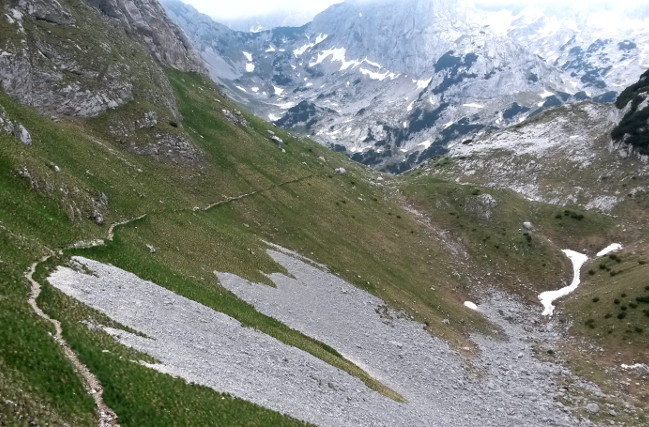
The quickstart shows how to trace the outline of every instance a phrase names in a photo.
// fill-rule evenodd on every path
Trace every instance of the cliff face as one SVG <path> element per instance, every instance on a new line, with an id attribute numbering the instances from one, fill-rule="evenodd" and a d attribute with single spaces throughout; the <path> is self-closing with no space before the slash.
<path id="1" fill-rule="evenodd" d="M 156 0 L 90 0 L 86 2 L 47 0 L 12 0 L 1 6 L 0 33 L 7 36 L 0 40 L 0 87 L 13 98 L 46 114 L 92 117 L 123 105 L 136 98 L 159 105 L 177 116 L 177 110 L 170 86 L 161 67 L 175 68 L 184 71 L 204 72 L 204 66 L 182 31 L 169 20 Z"/>
<path id="2" fill-rule="evenodd" d="M 164 10 L 156 0 L 87 0 L 89 4 L 93 5 L 113 22 L 118 23 L 123 30 L 133 39 L 146 46 L 152 55 L 161 65 L 187 72 L 197 72 L 204 73 L 206 69 L 202 60 L 183 31 L 168 18 Z"/>
<path id="3" fill-rule="evenodd" d="M 623 116 L 619 123 L 612 132 L 612 137 L 615 142 L 625 143 L 632 151 L 637 151 L 646 161 L 649 156 L 649 69 L 640 78 L 636 83 L 630 86 L 621 93 L 616 102 L 617 108 L 621 110 Z"/>

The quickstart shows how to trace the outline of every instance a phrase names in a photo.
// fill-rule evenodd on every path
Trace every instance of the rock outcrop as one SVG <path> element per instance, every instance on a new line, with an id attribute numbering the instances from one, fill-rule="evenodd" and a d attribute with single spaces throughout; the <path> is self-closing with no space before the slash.
<path id="1" fill-rule="evenodd" d="M 164 10 L 156 0 L 86 0 L 92 5 L 98 9 L 112 21 L 116 23 L 133 39 L 146 46 L 152 55 L 161 65 L 183 71 L 205 73 L 206 68 L 200 56 L 182 30 L 168 18 Z"/>
<path id="2" fill-rule="evenodd" d="M 76 21 L 61 5 L 57 0 L 19 0 L 18 7 L 22 12 L 35 18 L 36 19 L 59 25 L 74 25 Z"/>
<path id="3" fill-rule="evenodd" d="M 25 127 L 21 124 L 11 120 L 2 106 L 0 104 L 0 130 L 3 130 L 18 139 L 26 145 L 32 145 L 32 139 L 30 134 Z"/>
<path id="4" fill-rule="evenodd" d="M 203 63 L 182 31 L 170 21 L 156 0 L 89 0 L 82 3 L 51 0 L 12 0 L 1 6 L 0 33 L 8 35 L 0 40 L 0 88 L 15 99 L 42 112 L 81 117 L 92 117 L 125 104 L 136 98 L 144 99 L 167 109 L 177 116 L 177 109 L 171 88 L 161 67 L 174 68 L 183 71 L 205 72 Z M 54 32 L 52 26 L 59 28 Z"/>
<path id="5" fill-rule="evenodd" d="M 629 151 L 636 153 L 644 157 L 644 161 L 649 155 L 649 69 L 640 77 L 639 81 L 625 89 L 618 98 L 616 103 L 616 107 L 621 110 L 623 116 L 619 123 L 612 132 L 612 137 L 615 142 L 624 144 Z"/>

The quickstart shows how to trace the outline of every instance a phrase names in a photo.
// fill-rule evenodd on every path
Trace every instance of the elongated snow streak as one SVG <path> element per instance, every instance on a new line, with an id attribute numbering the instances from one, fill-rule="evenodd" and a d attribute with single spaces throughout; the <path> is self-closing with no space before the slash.
<path id="1" fill-rule="evenodd" d="M 554 311 L 555 306 L 552 303 L 556 300 L 569 294 L 576 290 L 580 283 L 580 276 L 581 268 L 588 259 L 588 256 L 571 250 L 562 250 L 572 262 L 573 266 L 573 282 L 568 286 L 558 290 L 544 292 L 539 295 L 539 299 L 544 307 L 543 316 L 552 316 Z"/>
<path id="2" fill-rule="evenodd" d="M 601 251 L 597 253 L 596 257 L 602 257 L 607 255 L 610 253 L 618 251 L 622 249 L 623 247 L 620 243 L 615 243 L 610 245 Z"/>

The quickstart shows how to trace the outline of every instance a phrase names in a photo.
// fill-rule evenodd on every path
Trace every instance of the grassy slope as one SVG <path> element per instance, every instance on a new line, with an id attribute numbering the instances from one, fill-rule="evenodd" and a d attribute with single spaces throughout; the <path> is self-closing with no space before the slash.
<path id="1" fill-rule="evenodd" d="M 360 377 L 369 386 L 395 398 L 399 398 L 333 350 L 262 315 L 218 286 L 213 270 L 229 271 L 257 281 L 267 281 L 263 273 L 281 270 L 266 254 L 262 239 L 288 247 L 329 266 L 333 272 L 427 324 L 428 331 L 462 347 L 470 331 L 488 330 L 479 316 L 461 306 L 479 279 L 494 285 L 504 285 L 531 298 L 539 289 L 552 288 L 570 267 L 546 238 L 565 246 L 577 237 L 579 244 L 594 247 L 603 241 L 597 230 L 611 226 L 605 219 L 587 214 L 582 222 L 568 216 L 554 219 L 556 208 L 528 203 L 508 192 L 491 192 L 500 204 L 487 222 L 466 209 L 476 189 L 413 176 L 378 183 L 377 174 L 308 140 L 299 140 L 246 113 L 247 127 L 228 122 L 221 109 L 236 109 L 212 83 L 199 76 L 170 71 L 166 74 L 175 90 L 183 120 L 177 128 L 168 112 L 152 103 L 146 69 L 136 70 L 136 101 L 93 120 L 65 120 L 56 124 L 15 103 L 0 92 L 0 101 L 12 119 L 23 123 L 35 139 L 31 148 L 0 132 L 0 171 L 0 317 L 0 424 L 37 420 L 76 425 L 94 424 L 93 403 L 47 333 L 50 328 L 30 311 L 27 304 L 28 288 L 22 274 L 34 260 L 76 241 L 102 237 L 106 230 L 87 220 L 94 199 L 103 192 L 109 199 L 106 223 L 147 214 L 146 218 L 117 230 L 115 241 L 96 250 L 68 251 L 40 268 L 37 275 L 42 284 L 48 269 L 75 253 L 112 263 L 230 315 Z M 156 373 L 131 361 L 149 358 L 118 345 L 110 337 L 78 323 L 90 319 L 109 324 L 101 315 L 45 285 L 39 304 L 52 316 L 62 321 L 66 339 L 105 386 L 105 401 L 119 413 L 121 425 L 162 424 L 294 424 L 292 420 L 242 401 Z M 109 125 L 136 120 L 149 108 L 159 112 L 161 131 L 188 135 L 203 152 L 202 161 L 190 164 L 167 163 L 129 153 L 106 132 Z M 253 191 L 258 194 L 201 212 L 191 209 Z M 117 36 L 133 62 L 148 61 L 142 52 Z M 529 243 L 519 224 L 530 219 L 537 228 Z M 425 212 L 428 223 L 402 208 L 406 202 Z M 151 133 L 137 132 L 135 143 L 150 143 Z M 271 129 L 286 142 L 280 147 L 269 139 Z M 348 169 L 346 176 L 332 173 L 337 166 Z M 453 249 L 467 252 L 467 258 L 458 258 Z M 88 26 L 93 17 L 76 15 Z M 27 170 L 31 178 L 20 177 L 18 170 Z M 394 186 L 403 188 L 403 194 L 393 194 Z M 498 280 L 485 279 L 485 273 L 493 273 Z M 529 286 L 518 287 L 519 278 Z M 154 245 L 155 255 L 145 245 Z M 97 26 L 97 34 L 108 29 Z"/>
<path id="2" fill-rule="evenodd" d="M 446 231 L 464 247 L 469 256 L 472 270 L 476 272 L 475 281 L 493 284 L 524 296 L 531 302 L 536 304 L 538 292 L 556 289 L 562 280 L 569 281 L 570 262 L 559 252 L 560 248 L 595 251 L 605 242 L 607 233 L 613 233 L 611 220 L 603 216 L 574 209 L 568 210 L 542 203 L 528 202 L 511 191 L 491 189 L 472 186 L 460 186 L 420 174 L 416 171 L 405 175 L 401 187 L 402 193 L 408 202 L 427 215 L 430 221 L 440 229 Z M 498 205 L 490 209 L 481 208 L 479 200 L 485 195 L 491 196 Z M 533 224 L 533 230 L 526 230 L 523 225 L 527 220 Z M 485 213 L 489 210 L 489 218 Z"/>
<path id="3" fill-rule="evenodd" d="M 5 324 L 30 325 L 28 333 L 2 337 L 3 382 L 1 396 L 24 402 L 27 416 L 44 420 L 64 420 L 77 424 L 92 423 L 92 403 L 83 394 L 78 380 L 45 333 L 47 329 L 27 308 L 27 287 L 21 276 L 29 264 L 51 249 L 62 248 L 79 239 L 100 238 L 105 231 L 86 219 L 73 221 L 66 214 L 71 203 L 88 207 L 92 196 L 104 191 L 109 201 L 107 223 L 148 213 L 148 218 L 118 231 L 116 241 L 105 248 L 81 252 L 116 264 L 223 311 L 361 377 L 369 385 L 385 393 L 392 394 L 332 350 L 265 317 L 216 286 L 212 270 L 232 271 L 254 280 L 265 280 L 259 271 L 270 272 L 279 269 L 265 253 L 259 237 L 293 248 L 331 266 L 335 272 L 427 321 L 434 332 L 459 342 L 464 339 L 463 329 L 442 324 L 441 319 L 449 317 L 467 329 L 481 321 L 457 305 L 462 298 L 449 290 L 430 292 L 431 276 L 453 284 L 445 263 L 427 264 L 430 252 L 444 260 L 445 255 L 434 243 L 422 241 L 420 225 L 386 197 L 382 188 L 367 183 L 373 173 L 311 142 L 296 140 L 279 130 L 274 130 L 286 141 L 285 152 L 267 138 L 269 125 L 249 116 L 250 127 L 239 127 L 225 120 L 221 108 L 235 108 L 201 77 L 170 72 L 185 117 L 184 126 L 207 155 L 203 163 L 190 166 L 164 164 L 124 152 L 104 138 L 100 122 L 66 121 L 58 125 L 3 97 L 1 101 L 12 118 L 21 122 L 31 131 L 35 143 L 30 148 L 3 134 L 2 162 L 6 165 L 1 188 L 7 202 L 0 209 L 3 237 L 2 264 L 7 282 L 1 302 L 16 308 L 5 311 Z M 234 399 L 222 399 L 217 393 L 203 392 L 211 404 L 193 407 L 187 419 L 186 407 L 175 404 L 175 393 L 190 396 L 194 389 L 124 360 L 142 358 L 112 343 L 102 333 L 90 332 L 76 321 L 99 315 L 46 286 L 39 302 L 48 313 L 63 321 L 66 338 L 106 386 L 106 402 L 115 408 L 124 424 L 137 424 L 143 413 L 155 414 L 155 404 L 166 407 L 159 421 L 179 419 L 200 423 L 213 407 L 238 420 L 245 414 L 256 414 L 256 406 Z M 270 190 L 205 212 L 192 212 L 191 208 L 257 189 Z M 23 366 L 12 353 L 22 360 L 39 361 L 45 352 L 54 359 L 50 366 Z M 31 192 L 29 180 L 15 174 L 24 164 L 39 188 Z M 333 175 L 333 169 L 342 165 L 350 171 L 346 176 Z M 15 417 L 12 407 L 2 409 L 4 419 Z M 20 378 L 36 388 L 21 391 Z M 308 179 L 278 187 L 272 186 L 303 177 Z M 144 244 L 153 244 L 158 250 L 153 257 Z M 66 197 L 58 189 L 65 186 L 70 190 Z M 132 378 L 147 378 L 135 383 Z M 62 171 L 54 172 L 53 163 Z"/>
<path id="4" fill-rule="evenodd" d="M 562 357 L 576 373 L 599 384 L 604 390 L 620 397 L 621 401 L 631 396 L 639 407 L 647 407 L 647 378 L 620 369 L 621 364 L 646 363 L 649 345 L 649 319 L 644 312 L 649 306 L 634 299 L 647 295 L 649 250 L 647 222 L 649 218 L 649 198 L 644 190 L 648 178 L 641 170 L 642 164 L 635 158 L 623 159 L 609 149 L 609 136 L 593 134 L 595 155 L 591 167 L 576 169 L 565 158 L 547 157 L 534 159 L 537 163 L 542 162 L 541 171 L 553 171 L 548 175 L 541 174 L 541 187 L 553 191 L 570 191 L 578 185 L 595 194 L 603 189 L 607 193 L 619 195 L 621 201 L 610 214 L 602 216 L 570 207 L 569 211 L 585 216 L 578 221 L 572 214 L 565 215 L 565 209 L 541 204 L 523 203 L 516 197 L 510 200 L 507 192 L 484 189 L 502 203 L 496 220 L 478 222 L 478 227 L 467 215 L 445 217 L 444 212 L 461 212 L 462 206 L 473 194 L 457 196 L 457 205 L 440 207 L 435 201 L 444 185 L 428 185 L 435 178 L 417 177 L 418 171 L 409 173 L 411 185 L 404 190 L 416 192 L 409 199 L 432 212 L 463 239 L 476 255 L 477 260 L 492 261 L 498 271 L 508 271 L 531 281 L 538 274 L 550 279 L 556 274 L 545 260 L 549 259 L 541 247 L 534 245 L 536 234 L 551 241 L 555 247 L 573 249 L 587 254 L 592 258 L 582 269 L 582 283 L 576 292 L 560 301 L 556 315 L 567 327 L 568 333 L 562 343 Z M 463 160 L 444 158 L 431 160 L 431 165 L 440 175 L 451 180 L 475 181 L 477 185 L 491 183 L 490 171 L 501 171 L 499 153 L 491 159 L 486 158 L 482 164 L 485 175 L 466 177 L 455 162 Z M 521 248 L 520 223 L 529 219 L 536 227 L 526 256 L 512 249 Z M 616 258 L 595 259 L 594 254 L 612 242 L 622 242 L 626 249 Z M 568 261 L 555 251 L 554 266 L 564 263 L 562 278 L 570 279 Z M 566 113 L 565 108 L 557 108 L 538 116 L 534 121 L 543 121 Z M 507 160 L 514 171 L 521 169 L 529 160 L 523 156 Z M 486 236 L 498 237 L 500 249 L 481 242 Z M 505 279 L 506 286 L 516 290 L 516 280 Z M 427 191 L 412 188 L 418 180 Z M 527 122 L 517 126 L 524 136 Z M 636 424 L 639 418 L 631 416 L 626 422 Z M 508 230 L 505 236 L 499 233 L 498 227 Z M 491 262 L 486 262 L 483 268 L 490 269 Z M 453 185 L 449 191 L 457 192 Z M 532 291 L 531 300 L 536 302 Z"/>
<path id="5" fill-rule="evenodd" d="M 66 206 L 57 192 L 48 194 L 46 183 L 79 187 L 79 205 L 89 195 L 102 191 L 109 197 L 108 222 L 148 214 L 147 218 L 118 229 L 115 241 L 102 248 L 70 252 L 109 262 L 228 314 L 359 376 L 370 386 L 391 396 L 390 392 L 332 350 L 264 316 L 218 286 L 213 270 L 230 271 L 256 281 L 267 280 L 263 274 L 280 270 L 266 254 L 261 239 L 280 244 L 330 266 L 334 272 L 428 324 L 428 330 L 457 344 L 465 344 L 468 331 L 485 330 L 482 320 L 460 305 L 473 290 L 473 277 L 487 280 L 482 272 L 500 273 L 498 282 L 531 298 L 539 289 L 552 288 L 568 268 L 555 247 L 546 242 L 546 236 L 560 241 L 565 234 L 580 236 L 585 243 L 602 227 L 608 227 L 606 220 L 589 214 L 581 221 L 568 217 L 556 219 L 557 208 L 530 204 L 510 193 L 488 190 L 500 203 L 492 218 L 485 222 L 463 207 L 477 190 L 413 175 L 383 186 L 376 183 L 377 174 L 309 141 L 297 140 L 280 130 L 272 128 L 286 142 L 281 148 L 268 138 L 269 124 L 247 115 L 248 128 L 228 122 L 220 110 L 234 108 L 211 83 L 198 76 L 168 72 L 178 96 L 184 126 L 206 155 L 202 163 L 190 166 L 166 164 L 124 152 L 103 137 L 101 121 L 52 123 L 2 97 L 12 118 L 21 120 L 33 133 L 35 144 L 29 148 L 5 136 L 2 158 L 11 172 L 26 162 L 41 191 L 29 191 L 27 181 L 9 173 L 1 186 L 7 200 L 26 201 L 1 207 L 1 224 L 32 246 L 22 250 L 11 240 L 1 256 L 9 262 L 13 286 L 21 291 L 8 291 L 13 305 L 24 308 L 7 320 L 20 325 L 25 317 L 34 321 L 31 332 L 43 341 L 30 350 L 36 360 L 49 344 L 49 355 L 58 353 L 25 305 L 27 291 L 20 273 L 48 247 L 61 248 L 76 240 L 99 236 L 105 231 L 85 220 L 72 223 L 61 210 Z M 152 372 L 130 361 L 148 358 L 125 349 L 101 332 L 92 332 L 78 321 L 90 319 L 107 323 L 99 314 L 46 286 L 39 303 L 53 316 L 63 321 L 66 338 L 106 387 L 106 402 L 118 412 L 123 425 L 136 425 L 150 416 L 162 423 L 205 421 L 218 412 L 225 424 L 247 417 L 266 420 L 276 416 L 253 405 Z M 73 372 L 68 380 L 76 384 L 76 395 L 61 395 L 57 389 L 23 392 L 20 399 L 61 404 L 47 408 L 44 416 L 72 420 L 84 413 L 86 422 L 92 419 L 92 404 L 82 394 Z M 461 262 L 435 233 L 451 231 L 450 242 L 460 242 L 470 256 Z M 401 207 L 404 197 L 436 220 L 427 226 Z M 260 193 L 198 213 L 191 209 L 255 190 Z M 3 354 L 6 371 L 20 377 L 31 371 Z M 530 219 L 539 229 L 529 245 L 519 224 Z M 47 217 L 28 222 L 16 214 L 23 211 Z M 65 372 L 66 363 L 59 357 L 49 371 Z M 27 383 L 43 384 L 35 369 Z M 336 176 L 332 169 L 343 166 L 349 173 Z M 401 195 L 392 195 L 394 184 L 404 189 Z M 62 168 L 60 173 L 53 172 L 50 161 Z M 38 418 L 39 412 L 32 407 L 25 411 Z M 58 387 L 63 378 L 49 376 Z M 46 270 L 40 269 L 39 277 L 43 283 Z M 152 255 L 146 245 L 157 248 Z M 527 286 L 517 286 L 520 277 Z M 17 351 L 12 343 L 6 351 Z M 451 326 L 441 322 L 451 318 Z"/>

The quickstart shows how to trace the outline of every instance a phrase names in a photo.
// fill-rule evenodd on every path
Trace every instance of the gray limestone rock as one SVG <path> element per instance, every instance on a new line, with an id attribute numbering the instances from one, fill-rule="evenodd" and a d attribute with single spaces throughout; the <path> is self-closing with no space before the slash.
<path id="1" fill-rule="evenodd" d="M 164 10 L 156 0 L 88 0 L 89 3 L 98 9 L 112 21 L 121 26 L 128 35 L 139 42 L 147 48 L 155 59 L 162 65 L 183 71 L 205 73 L 206 69 L 204 63 L 183 31 L 168 18 Z"/>
<path id="2" fill-rule="evenodd" d="M 10 120 L 6 112 L 2 106 L 0 106 L 0 129 L 1 129 L 18 139 L 22 142 L 27 145 L 32 145 L 32 139 L 30 134 L 25 127 L 21 124 Z"/>
<path id="3" fill-rule="evenodd" d="M 68 26 L 75 24 L 76 20 L 72 17 L 70 13 L 65 10 L 57 0 L 19 0 L 18 6 L 22 11 L 38 20 L 40 20 L 55 24 Z"/>
<path id="4" fill-rule="evenodd" d="M 586 406 L 586 410 L 589 414 L 594 415 L 598 413 L 599 413 L 600 409 L 597 403 L 591 403 Z"/>

